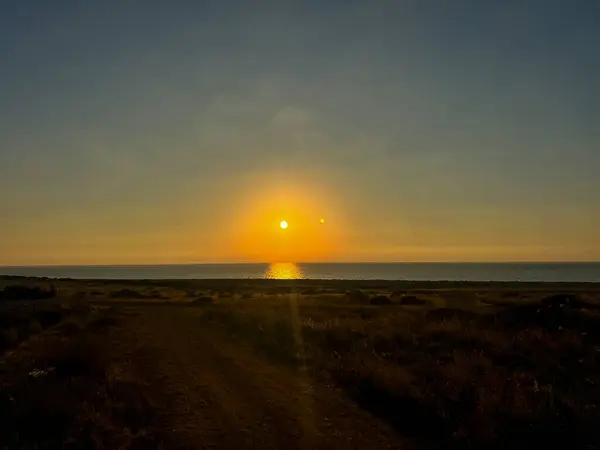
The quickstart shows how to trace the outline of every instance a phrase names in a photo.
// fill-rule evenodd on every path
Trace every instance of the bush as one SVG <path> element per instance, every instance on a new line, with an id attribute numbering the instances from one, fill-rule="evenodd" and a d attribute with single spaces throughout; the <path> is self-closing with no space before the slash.
<path id="1" fill-rule="evenodd" d="M 0 352 L 14 347 L 19 343 L 19 334 L 17 329 L 13 327 L 5 329 L 0 329 Z"/>
<path id="2" fill-rule="evenodd" d="M 548 309 L 553 309 L 564 308 L 573 310 L 588 309 L 596 309 L 594 305 L 588 304 L 575 295 L 569 294 L 558 294 L 556 295 L 552 295 L 543 299 L 542 302 L 542 306 Z"/>
<path id="3" fill-rule="evenodd" d="M 563 329 L 573 329 L 583 332 L 588 332 L 592 334 L 599 334 L 599 329 L 597 325 L 599 319 L 597 311 L 584 309 L 569 303 L 563 304 L 561 300 L 554 298 L 548 298 L 541 304 L 531 304 L 517 305 L 504 309 L 493 316 L 494 324 L 512 329 L 522 329 L 532 327 L 537 327 L 552 331 L 557 331 Z"/>
<path id="4" fill-rule="evenodd" d="M 369 295 L 366 293 L 360 290 L 351 290 L 353 291 L 348 291 L 346 295 L 350 301 L 358 303 L 367 303 L 369 299 Z"/>
<path id="5" fill-rule="evenodd" d="M 147 296 L 135 290 L 129 289 L 122 289 L 120 290 L 111 292 L 110 296 L 113 298 L 135 298 L 140 299 L 147 298 Z"/>
<path id="6" fill-rule="evenodd" d="M 20 285 L 11 285 L 6 287 L 0 293 L 0 301 L 34 300 L 52 298 L 56 296 L 56 290 L 53 286 L 49 289 L 45 289 L 38 287 L 31 287 Z"/>
<path id="7" fill-rule="evenodd" d="M 5 311 L 0 314 L 0 352 L 16 347 L 18 344 L 32 335 L 40 333 L 43 329 L 47 328 L 61 321 L 68 312 L 60 309 L 47 309 L 28 311 Z"/>
<path id="8" fill-rule="evenodd" d="M 388 305 L 392 303 L 391 299 L 389 297 L 381 295 L 377 295 L 379 296 L 374 296 L 369 299 L 369 303 L 372 305 Z"/>
<path id="9" fill-rule="evenodd" d="M 400 304 L 405 305 L 425 305 L 427 302 L 415 296 L 409 295 L 405 295 L 407 296 L 402 296 L 399 301 Z"/>

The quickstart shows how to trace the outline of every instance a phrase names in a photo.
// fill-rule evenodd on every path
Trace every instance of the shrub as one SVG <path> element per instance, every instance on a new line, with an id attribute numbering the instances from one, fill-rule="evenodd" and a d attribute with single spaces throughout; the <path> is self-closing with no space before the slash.
<path id="1" fill-rule="evenodd" d="M 368 302 L 369 298 L 368 294 L 360 290 L 351 290 L 353 291 L 348 291 L 346 295 L 350 301 L 358 303 L 364 303 Z"/>
<path id="2" fill-rule="evenodd" d="M 46 289 L 38 287 L 31 287 L 20 285 L 11 285 L 6 287 L 0 293 L 0 300 L 8 301 L 23 300 L 29 300 L 48 299 L 56 296 L 56 290 L 53 286 L 49 289 Z"/>
<path id="3" fill-rule="evenodd" d="M 591 309 L 595 309 L 595 305 L 588 304 L 575 295 L 569 294 L 555 294 L 557 295 L 552 295 L 543 299 L 541 303 L 544 308 L 551 309 L 565 308 L 568 309 L 582 309 L 586 308 Z"/>
<path id="4" fill-rule="evenodd" d="M 110 296 L 113 298 L 135 298 L 140 299 L 147 298 L 147 296 L 135 290 L 129 289 L 122 289 L 120 290 L 111 292 Z"/>
<path id="5" fill-rule="evenodd" d="M 402 296 L 399 301 L 400 304 L 405 305 L 423 305 L 427 303 L 426 301 L 419 298 L 415 296 L 409 295 L 405 295 L 407 296 Z"/>
<path id="6" fill-rule="evenodd" d="M 392 303 L 391 299 L 389 297 L 382 295 L 376 295 L 378 296 L 374 296 L 369 299 L 369 303 L 372 305 L 388 305 Z"/>

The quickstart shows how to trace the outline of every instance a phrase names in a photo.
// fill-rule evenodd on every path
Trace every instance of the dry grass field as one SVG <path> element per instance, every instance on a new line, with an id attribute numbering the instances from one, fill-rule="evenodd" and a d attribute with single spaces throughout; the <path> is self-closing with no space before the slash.
<path id="1" fill-rule="evenodd" d="M 554 444 L 571 448 L 600 447 L 600 286 L 592 284 L 481 283 L 273 280 L 148 281 L 48 280 L 3 277 L 0 282 L 0 449 L 306 448 L 508 448 L 543 448 Z"/>

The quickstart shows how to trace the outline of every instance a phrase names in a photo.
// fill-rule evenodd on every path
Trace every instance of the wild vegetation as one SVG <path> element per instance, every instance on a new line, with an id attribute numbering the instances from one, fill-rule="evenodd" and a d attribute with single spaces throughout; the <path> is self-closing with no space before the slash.
<path id="1" fill-rule="evenodd" d="M 80 449 L 159 448 L 160 443 L 152 434 L 151 425 L 156 409 L 149 401 L 150 396 L 127 361 L 116 359 L 111 354 L 108 339 L 112 328 L 124 318 L 110 308 L 98 308 L 64 294 L 54 298 L 56 293 L 39 286 L 14 286 L 4 288 L 6 302 L 0 306 L 0 435 L 0 448 L 8 450 L 17 449 Z"/>
<path id="2" fill-rule="evenodd" d="M 448 448 L 540 448 L 555 444 L 578 448 L 600 444 L 597 426 L 600 419 L 600 316 L 595 298 L 585 301 L 575 295 L 553 295 L 522 302 L 518 295 L 494 300 L 494 293 L 481 294 L 478 306 L 473 300 L 459 301 L 460 292 L 427 292 L 424 299 L 416 295 L 388 296 L 350 291 L 348 295 L 311 293 L 312 297 L 294 296 L 287 302 L 254 303 L 224 302 L 205 312 L 201 319 L 227 330 L 230 336 L 251 343 L 258 352 L 276 362 L 306 368 L 314 378 L 328 378 L 344 389 L 360 406 L 387 421 L 402 434 L 410 436 L 426 447 Z M 440 306 L 446 303 L 457 307 Z"/>
<path id="3" fill-rule="evenodd" d="M 349 401 L 394 429 L 397 434 L 410 440 L 419 448 L 544 448 L 561 445 L 571 448 L 600 447 L 600 286 L 584 285 L 373 282 L 249 281 L 242 280 L 139 282 L 57 281 L 53 299 L 37 295 L 48 288 L 33 280 L 19 280 L 19 285 L 31 284 L 34 301 L 5 301 L 0 308 L 0 350 L 5 352 L 0 371 L 0 448 L 158 448 L 165 434 L 155 419 L 160 409 L 154 395 L 165 395 L 136 365 L 141 355 L 110 353 L 114 330 L 123 330 L 117 339 L 133 339 L 127 331 L 132 312 L 171 308 L 213 338 L 216 342 L 226 340 L 250 351 L 265 364 L 302 374 L 315 383 L 342 391 Z M 164 322 L 174 334 L 179 325 Z"/>
<path id="4" fill-rule="evenodd" d="M 32 300 L 46 299 L 56 297 L 56 291 L 54 287 L 46 288 L 37 286 L 17 285 L 9 285 L 0 291 L 0 301 L 9 301 Z"/>

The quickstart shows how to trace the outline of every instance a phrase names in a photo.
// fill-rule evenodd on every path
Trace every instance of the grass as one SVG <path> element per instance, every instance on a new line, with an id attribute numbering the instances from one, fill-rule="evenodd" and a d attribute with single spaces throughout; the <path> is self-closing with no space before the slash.
<path id="1" fill-rule="evenodd" d="M 153 394 L 145 386 L 129 361 L 115 360 L 107 341 L 113 328 L 122 318 L 110 309 L 100 309 L 81 304 L 70 305 L 62 303 L 33 309 L 23 307 L 0 313 L 0 330 L 14 336 L 11 347 L 22 343 L 17 353 L 5 355 L 0 371 L 0 448 L 8 450 L 19 449 L 160 449 L 161 443 L 155 433 L 154 420 L 158 406 L 151 399 Z M 34 334 L 39 334 L 39 339 L 26 340 Z"/>
<path id="2" fill-rule="evenodd" d="M 0 407 L 0 448 L 155 448 L 160 445 L 155 426 L 157 403 L 130 361 L 120 361 L 108 353 L 107 339 L 114 324 L 121 319 L 106 310 L 61 305 L 62 299 L 93 299 L 99 303 L 138 303 L 142 305 L 182 303 L 201 318 L 199 326 L 212 326 L 274 363 L 303 371 L 313 378 L 341 388 L 348 398 L 414 441 L 421 448 L 459 449 L 542 448 L 561 446 L 576 449 L 600 447 L 600 288 L 590 284 L 466 283 L 424 283 L 369 281 L 285 281 L 243 280 L 175 281 L 63 281 L 55 283 L 61 298 L 28 302 L 22 309 L 19 302 L 3 302 L 0 311 L 0 351 L 15 347 L 35 334 L 47 336 L 22 367 L 1 374 Z M 9 284 L 24 284 L 24 280 L 8 279 Z M 35 368 L 45 373 L 41 376 L 30 375 Z"/>
<path id="3" fill-rule="evenodd" d="M 353 291 L 348 295 L 315 301 L 312 295 L 287 296 L 266 303 L 230 302 L 210 307 L 203 313 L 203 320 L 226 329 L 229 334 L 251 345 L 264 356 L 278 363 L 294 366 L 306 365 L 313 377 L 325 377 L 345 390 L 348 396 L 365 409 L 389 423 L 401 433 L 429 448 L 542 448 L 557 444 L 581 449 L 600 445 L 600 434 L 597 428 L 600 418 L 600 319 L 596 304 L 581 302 L 562 308 L 536 301 L 529 304 L 510 302 L 503 295 L 501 307 L 482 306 L 478 309 L 438 308 L 420 305 L 403 306 L 373 301 Z M 446 300 L 429 298 L 433 303 L 444 304 Z"/>
<path id="4" fill-rule="evenodd" d="M 73 312 L 65 308 L 57 307 L 52 308 L 44 307 L 44 308 L 32 310 L 22 310 L 18 309 L 6 310 L 0 312 L 0 352 L 8 350 L 15 347 L 30 336 L 37 334 L 49 327 L 58 323 Z"/>

